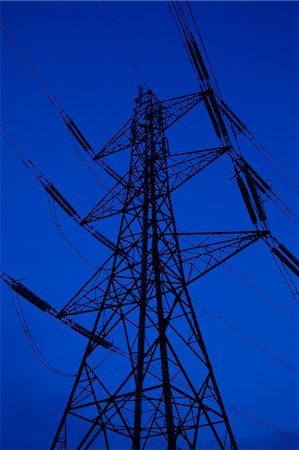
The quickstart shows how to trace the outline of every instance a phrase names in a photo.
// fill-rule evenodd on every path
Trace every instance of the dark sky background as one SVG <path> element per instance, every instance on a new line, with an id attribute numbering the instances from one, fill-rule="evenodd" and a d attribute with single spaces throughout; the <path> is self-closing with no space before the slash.
<path id="1" fill-rule="evenodd" d="M 225 100 L 292 177 L 298 179 L 298 2 L 191 2 Z M 2 2 L 2 16 L 66 109 L 70 113 L 96 149 L 100 149 L 131 115 L 140 80 L 102 2 Z M 1 267 L 59 310 L 93 273 L 62 239 L 52 221 L 45 192 L 4 143 L 1 147 L 2 190 L 1 195 Z M 90 176 L 75 154 L 65 126 L 5 38 L 2 38 L 2 124 L 43 172 L 82 214 L 87 213 L 104 193 Z M 7 287 L 2 284 L 1 315 L 2 350 L 1 379 L 2 449 L 45 449 L 49 447 L 72 386 L 72 379 L 57 376 L 43 367 L 32 352 L 17 318 Z M 201 312 L 196 311 L 224 401 L 273 426 L 298 438 L 298 377 L 290 370 L 259 351 Z M 109 2 L 109 8 L 148 84 L 161 100 L 197 91 L 196 80 L 175 27 L 166 2 Z M 298 327 L 223 266 L 208 274 L 191 288 L 192 298 L 208 308 L 298 369 Z M 177 221 L 190 231 L 252 229 L 251 224 L 234 180 L 230 180 L 233 173 L 230 161 L 225 158 L 207 169 L 174 196 L 174 205 Z M 31 332 L 42 352 L 55 367 L 71 373 L 76 372 L 85 344 L 84 339 L 24 301 L 23 307 Z M 297 315 L 297 305 L 282 278 L 265 243 L 259 242 L 231 260 L 230 264 L 291 313 Z M 298 444 L 233 413 L 228 412 L 239 447 L 246 449 L 296 449 Z M 299 208 L 295 193 L 254 148 L 244 143 L 244 154 L 293 211 Z M 99 265 L 110 252 L 58 211 L 59 222 L 68 237 L 95 265 Z M 296 229 L 279 210 L 267 203 L 271 230 L 276 237 L 295 252 L 296 248 Z M 209 147 L 217 142 L 206 125 L 207 121 L 200 106 L 182 121 L 204 145 Z M 175 152 L 199 149 L 204 147 L 178 124 L 169 134 L 170 148 Z M 125 154 L 111 160 L 120 172 L 127 160 Z M 115 236 L 114 226 L 100 225 L 112 240 Z M 112 182 L 98 168 L 93 168 L 108 186 Z"/>

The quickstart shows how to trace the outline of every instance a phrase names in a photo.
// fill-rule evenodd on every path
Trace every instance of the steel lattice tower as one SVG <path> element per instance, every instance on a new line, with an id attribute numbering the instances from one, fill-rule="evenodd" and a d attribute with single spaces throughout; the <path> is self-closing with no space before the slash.
<path id="1" fill-rule="evenodd" d="M 188 154 L 193 166 L 184 163 L 181 176 L 177 166 L 175 178 L 170 172 L 168 143 L 164 133 L 166 128 L 202 99 L 198 94 L 162 103 L 150 90 L 137 99 L 133 118 L 110 142 L 95 159 L 131 145 L 130 169 L 127 182 L 119 182 L 93 210 L 84 221 L 89 223 L 116 213 L 117 204 L 121 203 L 121 222 L 115 251 L 108 261 L 60 313 L 61 317 L 86 312 L 96 312 L 96 321 L 62 419 L 53 443 L 53 448 L 116 448 L 115 434 L 122 437 L 122 447 L 137 449 L 146 447 L 176 449 L 182 447 L 197 449 L 215 445 L 221 448 L 237 448 L 189 295 L 183 259 L 170 196 L 172 190 L 198 172 L 205 162 L 210 161 L 214 151 L 214 158 L 224 150 L 220 148 L 205 152 L 196 152 Z M 107 343 L 112 340 L 119 363 L 114 374 L 102 368 L 93 368 L 99 361 L 97 354 L 100 342 Z M 245 234 L 229 240 L 237 245 L 234 252 L 258 238 L 256 233 Z M 210 259 L 216 258 L 210 249 Z M 217 254 L 216 242 L 213 251 Z"/>

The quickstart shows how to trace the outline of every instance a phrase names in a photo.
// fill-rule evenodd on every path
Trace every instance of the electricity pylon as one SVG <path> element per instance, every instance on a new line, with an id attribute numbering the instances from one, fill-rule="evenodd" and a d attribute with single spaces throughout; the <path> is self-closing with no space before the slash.
<path id="1" fill-rule="evenodd" d="M 216 446 L 220 448 L 238 448 L 235 441 L 188 291 L 188 284 L 262 236 L 265 232 L 215 233 L 206 234 L 201 242 L 181 250 L 180 238 L 188 239 L 188 233 L 179 233 L 176 226 L 171 199 L 171 192 L 196 174 L 203 167 L 227 151 L 226 147 L 170 156 L 165 130 L 204 98 L 198 94 L 160 102 L 153 92 L 139 93 L 133 117 L 93 159 L 97 159 L 131 147 L 130 168 L 126 179 L 121 179 L 82 222 L 89 223 L 117 214 L 122 215 L 116 247 L 111 257 L 60 313 L 60 317 L 96 313 L 95 324 L 80 366 L 70 397 L 53 443 L 52 448 L 162 448 L 175 449 L 179 448 L 204 449 Z M 110 355 L 109 366 L 95 368 L 99 362 L 100 340 L 113 343 L 115 363 Z M 198 275 L 190 276 L 194 256 L 203 258 L 204 266 Z M 185 266 L 189 261 L 188 276 Z"/>
<path id="2" fill-rule="evenodd" d="M 140 89 L 133 116 L 99 153 L 95 153 L 83 134 L 50 92 L 49 98 L 77 142 L 117 183 L 83 220 L 77 212 L 59 191 L 11 141 L 7 141 L 56 203 L 83 228 L 112 251 L 111 255 L 74 297 L 59 312 L 19 282 L 4 273 L 0 276 L 12 289 L 40 309 L 49 313 L 89 340 L 66 407 L 52 445 L 53 449 L 93 448 L 102 449 L 131 448 L 135 450 L 143 448 L 192 449 L 224 448 L 237 449 L 237 445 L 230 425 L 188 291 L 189 285 L 222 263 L 261 238 L 269 244 L 273 253 L 295 274 L 299 275 L 299 263 L 292 253 L 270 235 L 261 194 L 276 198 L 271 188 L 238 152 L 232 144 L 230 133 L 236 139 L 236 133 L 249 134 L 247 128 L 216 93 L 197 44 L 181 13 L 173 4 L 183 31 L 184 43 L 198 79 L 200 92 L 160 102 L 150 89 L 145 94 Z M 179 232 L 175 222 L 171 199 L 172 192 L 177 189 L 226 152 L 229 155 L 235 167 L 235 177 L 255 231 L 193 233 Z M 164 131 L 201 102 L 204 104 L 221 146 L 198 151 L 171 154 Z M 117 215 L 121 217 L 116 244 L 94 228 L 96 222 Z M 106 157 L 121 151 L 130 151 L 130 167 L 125 176 L 121 176 L 106 163 Z M 74 321 L 75 316 L 88 317 L 88 328 Z"/>

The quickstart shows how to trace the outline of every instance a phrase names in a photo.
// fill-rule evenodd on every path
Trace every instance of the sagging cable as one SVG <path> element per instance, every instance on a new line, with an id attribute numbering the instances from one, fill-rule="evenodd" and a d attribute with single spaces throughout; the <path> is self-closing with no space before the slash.
<path id="1" fill-rule="evenodd" d="M 95 269 L 98 267 L 90 261 L 67 237 L 59 223 L 58 220 L 55 208 L 55 202 L 53 202 L 53 208 L 48 198 L 48 203 L 50 211 L 51 216 L 56 227 L 56 228 L 64 240 L 69 246 L 83 261 L 88 267 Z"/>
<path id="2" fill-rule="evenodd" d="M 115 352 L 122 354 L 122 350 L 114 345 L 106 339 L 102 338 L 99 334 L 92 332 L 78 323 L 74 322 L 66 317 L 61 315 L 58 311 L 34 293 L 23 284 L 21 282 L 14 279 L 2 271 L 0 278 L 14 291 L 19 295 L 44 312 L 47 312 L 55 318 L 61 321 L 72 329 L 86 338 L 91 340 L 95 343 L 107 349 L 110 349 Z"/>

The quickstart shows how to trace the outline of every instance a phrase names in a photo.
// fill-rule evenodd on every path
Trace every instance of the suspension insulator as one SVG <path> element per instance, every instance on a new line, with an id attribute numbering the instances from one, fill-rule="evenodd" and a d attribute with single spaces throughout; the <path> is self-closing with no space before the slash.
<path id="1" fill-rule="evenodd" d="M 246 207 L 250 217 L 253 224 L 256 225 L 258 221 L 253 207 L 251 201 L 248 191 L 245 184 L 243 180 L 239 174 L 237 174 L 236 178 L 242 196 Z"/>
<path id="2" fill-rule="evenodd" d="M 92 338 L 93 341 L 97 343 L 103 347 L 108 348 L 112 347 L 112 344 L 104 339 L 95 334 L 93 335 L 91 331 L 81 325 L 77 324 L 78 323 L 73 323 L 71 326 L 71 328 L 79 334 L 80 334 L 87 338 Z"/>
<path id="3" fill-rule="evenodd" d="M 278 246 L 280 250 L 285 254 L 299 269 L 299 261 L 293 253 L 289 250 L 282 244 L 279 244 Z"/>
<path id="4" fill-rule="evenodd" d="M 275 254 L 280 260 L 282 262 L 296 275 L 299 277 L 299 269 L 285 256 L 283 254 L 281 251 L 275 248 L 272 248 L 271 250 L 273 254 Z"/>
<path id="5" fill-rule="evenodd" d="M 210 102 L 210 100 L 206 94 L 206 92 L 203 97 L 204 103 L 206 107 L 208 113 L 218 138 L 220 138 L 222 137 L 222 133 L 220 128 L 219 127 L 217 120 L 215 116 L 212 108 Z"/>
<path id="6" fill-rule="evenodd" d="M 265 181 L 264 180 L 255 170 L 244 158 L 241 158 L 244 164 L 253 176 L 258 184 L 259 189 L 264 193 L 266 193 L 266 191 L 270 191 L 271 189 L 270 185 Z"/>
<path id="7" fill-rule="evenodd" d="M 221 103 L 223 107 L 222 110 L 226 116 L 234 125 L 238 130 L 241 133 L 246 129 L 248 128 L 228 106 L 223 100 L 220 100 Z"/>
<path id="8" fill-rule="evenodd" d="M 188 39 L 187 43 L 187 47 L 191 56 L 191 58 L 195 67 L 197 74 L 200 80 L 202 81 L 204 80 L 204 76 L 203 75 L 200 67 L 198 63 L 197 58 L 195 54 L 194 49 L 190 41 Z"/>
<path id="9" fill-rule="evenodd" d="M 43 311 L 47 311 L 52 309 L 52 307 L 46 302 L 39 297 L 21 283 L 20 282 L 16 282 L 16 283 L 11 285 L 11 288 L 17 293 L 34 305 L 38 308 Z"/>
<path id="10" fill-rule="evenodd" d="M 197 44 L 195 40 L 192 35 L 192 39 L 191 40 L 198 63 L 200 65 L 204 78 L 208 80 L 209 78 L 209 74 L 207 70 L 203 59 Z"/>
<path id="11" fill-rule="evenodd" d="M 49 195 L 53 198 L 55 202 L 59 204 L 59 205 L 70 217 L 78 215 L 77 214 L 77 212 L 64 197 L 55 187 L 53 184 L 49 184 L 51 185 L 45 186 L 45 189 Z"/>
<path id="12" fill-rule="evenodd" d="M 225 124 L 223 120 L 222 114 L 221 114 L 219 106 L 215 98 L 215 95 L 213 90 L 209 90 L 209 96 L 214 113 L 220 126 L 221 131 L 221 135 L 225 137 L 225 136 L 229 135 L 228 134 Z"/>
<path id="13" fill-rule="evenodd" d="M 245 173 L 246 180 L 250 190 L 252 197 L 254 201 L 259 218 L 261 222 L 265 222 L 266 220 L 266 215 L 257 190 L 254 182 L 252 177 L 249 175 L 247 171 Z"/>
<path id="14" fill-rule="evenodd" d="M 93 236 L 97 239 L 103 243 L 112 250 L 115 250 L 116 247 L 114 243 L 107 238 L 99 232 L 97 230 L 93 230 L 92 233 Z"/>
<path id="15" fill-rule="evenodd" d="M 90 145 L 79 129 L 71 119 L 69 119 L 69 120 L 65 122 L 67 127 L 81 146 L 85 151 L 88 151 L 92 149 Z"/>

